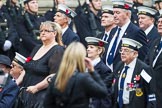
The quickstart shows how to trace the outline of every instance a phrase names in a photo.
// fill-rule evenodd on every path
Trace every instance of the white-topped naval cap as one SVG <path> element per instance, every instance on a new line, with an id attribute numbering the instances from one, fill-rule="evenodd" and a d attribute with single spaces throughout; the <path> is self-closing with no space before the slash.
<path id="1" fill-rule="evenodd" d="M 20 54 L 16 52 L 16 54 L 14 60 L 16 62 L 21 65 L 22 65 L 26 62 L 26 58 Z"/>
<path id="2" fill-rule="evenodd" d="M 77 14 L 71 9 L 67 6 L 63 4 L 58 4 L 58 11 L 65 14 L 67 16 L 71 18 L 74 18 Z"/>
<path id="3" fill-rule="evenodd" d="M 144 6 L 140 6 L 136 8 L 138 9 L 138 14 L 143 14 L 148 16 L 152 16 L 153 17 L 157 12 L 157 10 L 150 7 Z"/>
<path id="4" fill-rule="evenodd" d="M 85 39 L 88 45 L 92 45 L 99 46 L 103 47 L 107 42 L 95 37 L 86 37 Z"/>
<path id="5" fill-rule="evenodd" d="M 102 13 L 108 13 L 113 15 L 113 6 L 111 5 L 103 5 L 102 8 Z"/>
<path id="6" fill-rule="evenodd" d="M 142 44 L 132 39 L 128 38 L 122 38 L 122 47 L 127 47 L 132 49 L 137 50 L 142 47 Z"/>

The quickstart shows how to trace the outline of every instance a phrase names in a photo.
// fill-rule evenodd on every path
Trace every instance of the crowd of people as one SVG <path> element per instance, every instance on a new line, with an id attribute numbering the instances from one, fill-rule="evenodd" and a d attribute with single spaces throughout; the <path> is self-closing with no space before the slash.
<path id="1" fill-rule="evenodd" d="M 25 0 L 22 2 L 15 0 L 6 0 L 6 4 L 0 1 L 0 108 L 139 108 L 162 108 L 162 88 L 161 83 L 162 59 L 161 61 L 162 53 L 162 0 L 157 0 L 153 1 L 153 5 L 149 6 L 145 5 L 143 0 L 112 0 L 110 5 L 102 4 L 102 0 L 86 0 L 84 4 L 80 4 L 74 9 L 69 8 L 64 0 L 53 0 L 54 4 L 53 8 L 47 11 L 42 15 L 37 14 L 39 10 L 38 0 Z"/>

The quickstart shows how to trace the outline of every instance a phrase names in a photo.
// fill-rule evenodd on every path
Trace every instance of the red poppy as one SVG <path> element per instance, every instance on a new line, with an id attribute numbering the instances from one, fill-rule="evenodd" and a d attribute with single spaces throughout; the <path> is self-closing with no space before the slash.
<path id="1" fill-rule="evenodd" d="M 100 41 L 99 40 L 98 45 L 102 47 L 103 45 L 104 47 L 104 42 Z"/>
<path id="2" fill-rule="evenodd" d="M 66 10 L 66 14 L 69 14 L 69 10 L 67 8 Z"/>
<path id="3" fill-rule="evenodd" d="M 139 81 L 140 79 L 140 75 L 136 75 L 135 78 L 136 81 Z"/>
<path id="4" fill-rule="evenodd" d="M 124 8 L 127 9 L 131 8 L 130 7 L 128 4 L 124 4 Z"/>
<path id="5" fill-rule="evenodd" d="M 30 62 L 32 59 L 32 57 L 27 57 L 26 60 L 26 62 Z"/>

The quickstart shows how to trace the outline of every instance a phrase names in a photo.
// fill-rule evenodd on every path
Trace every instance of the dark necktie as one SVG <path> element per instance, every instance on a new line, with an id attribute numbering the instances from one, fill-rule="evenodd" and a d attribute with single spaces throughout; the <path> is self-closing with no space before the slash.
<path id="1" fill-rule="evenodd" d="M 102 40 L 107 41 L 108 34 L 107 36 L 106 32 Z"/>
<path id="2" fill-rule="evenodd" d="M 125 66 L 125 68 L 121 76 L 120 85 L 118 96 L 119 96 L 119 108 L 122 108 L 123 104 L 123 93 L 124 87 L 124 83 L 127 73 L 127 71 L 129 67 L 127 66 Z"/>
<path id="3" fill-rule="evenodd" d="M 153 57 L 157 58 L 156 57 L 160 51 L 162 47 L 162 41 L 160 41 L 160 43 L 157 48 L 155 52 L 155 56 Z"/>
<path id="4" fill-rule="evenodd" d="M 118 28 L 118 31 L 113 44 L 108 56 L 107 61 L 110 66 L 113 62 L 114 56 L 114 55 L 117 44 L 118 39 L 121 28 Z"/>

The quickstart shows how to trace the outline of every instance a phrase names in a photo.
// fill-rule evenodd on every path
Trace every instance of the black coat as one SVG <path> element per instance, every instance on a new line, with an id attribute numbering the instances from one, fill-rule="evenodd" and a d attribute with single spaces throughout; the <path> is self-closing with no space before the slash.
<path id="1" fill-rule="evenodd" d="M 154 94 L 155 88 L 155 81 L 153 75 L 153 70 L 147 65 L 143 62 L 138 59 L 137 59 L 133 73 L 133 74 L 132 78 L 131 83 L 134 83 L 134 79 L 136 75 L 140 75 L 140 80 L 137 82 L 140 86 L 141 84 L 140 89 L 142 90 L 143 94 L 144 95 L 138 96 L 137 97 L 136 92 L 135 90 L 131 91 L 130 92 L 129 99 L 129 103 L 128 108 L 153 108 L 153 106 L 150 107 L 150 105 L 154 105 L 156 103 L 154 102 L 148 102 L 148 97 L 150 94 Z M 118 83 L 120 75 L 124 66 L 124 63 L 119 62 L 119 63 L 114 71 L 115 75 L 114 92 L 114 97 L 113 102 L 114 100 L 113 104 L 114 102 L 114 108 L 118 108 L 118 104 L 117 100 L 118 96 Z M 146 81 L 141 75 L 141 73 L 143 69 L 144 69 L 147 74 L 153 78 L 151 80 L 148 84 Z M 154 104 L 149 104 L 152 103 Z"/>
<path id="2" fill-rule="evenodd" d="M 156 85 L 157 90 L 156 88 L 157 102 L 157 108 L 161 108 L 162 106 L 162 102 L 161 104 L 162 100 L 162 96 L 161 98 L 162 94 L 162 84 L 161 86 L 162 78 L 162 73 L 161 75 L 162 69 L 162 52 L 157 59 L 156 64 L 155 62 L 154 68 L 153 66 L 153 62 L 155 57 L 155 52 L 157 48 L 157 46 L 158 46 L 160 42 L 160 38 L 158 39 L 157 39 L 153 42 L 151 48 L 150 46 L 149 52 L 145 60 L 145 62 L 151 66 L 152 68 L 153 67 L 154 73 Z"/>
<path id="3" fill-rule="evenodd" d="M 89 98 L 92 97 L 103 98 L 107 95 L 107 91 L 106 87 L 104 83 L 97 73 L 95 72 L 91 74 L 87 73 L 75 72 L 76 74 L 73 75 L 70 79 L 67 84 L 67 86 L 64 92 L 62 93 L 57 90 L 54 86 L 54 81 L 56 80 L 53 80 L 49 86 L 46 97 L 44 101 L 44 108 L 55 108 L 53 107 L 57 108 L 59 107 L 56 107 L 56 103 L 60 103 L 60 102 L 65 104 L 66 108 L 88 108 L 89 102 Z M 58 101 L 59 100 L 61 101 Z"/>

